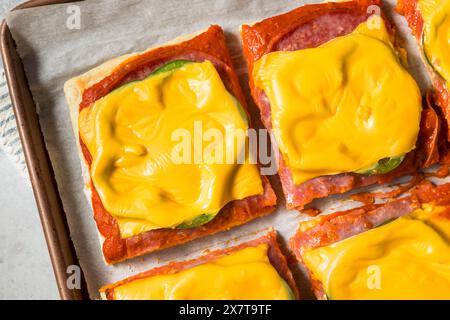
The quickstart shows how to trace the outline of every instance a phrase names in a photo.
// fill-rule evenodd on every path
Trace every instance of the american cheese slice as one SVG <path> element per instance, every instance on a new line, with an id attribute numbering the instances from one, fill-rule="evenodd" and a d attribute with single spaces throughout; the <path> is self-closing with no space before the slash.
<path id="1" fill-rule="evenodd" d="M 269 100 L 271 108 L 272 126 L 275 139 L 287 165 L 292 172 L 294 183 L 299 184 L 315 177 L 346 172 L 359 172 L 371 167 L 381 159 L 400 156 L 414 149 L 419 129 L 421 110 L 421 93 L 415 81 L 402 65 L 391 43 L 383 19 L 374 16 L 367 21 L 359 25 L 351 34 L 334 39 L 317 48 L 306 49 L 290 52 L 273 52 L 265 55 L 255 63 L 253 73 L 254 85 L 263 90 Z"/>
<path id="2" fill-rule="evenodd" d="M 230 201 L 262 193 L 262 184 L 257 166 L 251 163 L 246 147 L 247 136 L 231 136 L 232 131 L 247 133 L 248 128 L 247 121 L 240 112 L 236 99 L 227 91 L 213 64 L 209 60 L 201 63 L 190 63 L 171 71 L 159 73 L 140 81 L 130 83 L 117 89 L 80 112 L 79 119 L 80 136 L 92 155 L 91 178 L 105 208 L 118 222 L 122 237 L 129 237 L 149 230 L 161 228 L 174 228 L 204 214 L 215 215 Z M 240 154 L 245 154 L 244 161 L 240 161 Z M 232 154 L 231 160 L 224 157 Z"/>

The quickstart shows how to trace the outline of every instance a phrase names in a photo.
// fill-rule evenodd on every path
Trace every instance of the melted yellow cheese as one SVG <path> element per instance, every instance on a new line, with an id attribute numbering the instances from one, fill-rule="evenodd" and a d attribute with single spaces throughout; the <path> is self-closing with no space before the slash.
<path id="1" fill-rule="evenodd" d="M 241 300 L 252 299 L 277 300 L 293 298 L 290 289 L 271 264 L 267 255 L 268 246 L 264 244 L 257 247 L 249 247 L 212 261 L 174 274 L 152 276 L 127 283 L 114 288 L 114 298 L 130 300 L 198 300 L 210 299 Z"/>
<path id="2" fill-rule="evenodd" d="M 231 201 L 262 193 L 262 184 L 257 166 L 250 163 L 248 154 L 245 150 L 247 137 L 239 136 L 229 144 L 229 134 L 232 130 L 247 132 L 248 126 L 245 118 L 241 113 L 236 100 L 226 89 L 212 62 L 186 64 L 178 69 L 157 74 L 140 81 L 130 83 L 117 89 L 80 112 L 79 127 L 81 138 L 88 148 L 93 158 L 90 172 L 93 183 L 105 208 L 118 222 L 123 238 L 156 228 L 173 228 L 183 223 L 188 223 L 203 214 L 216 215 L 223 206 Z M 235 156 L 230 161 L 215 156 L 214 152 Z M 245 161 L 238 161 L 242 151 L 246 156 Z M 179 148 L 187 143 L 189 148 Z"/>
<path id="3" fill-rule="evenodd" d="M 330 245 L 304 252 L 303 257 L 305 263 L 317 279 L 321 281 L 328 297 L 332 299 L 450 299 L 450 220 L 438 215 L 444 208 L 425 205 L 423 208 L 379 227 Z"/>
<path id="4" fill-rule="evenodd" d="M 362 23 L 351 34 L 333 39 L 317 48 L 304 49 L 292 52 L 273 52 L 265 55 L 255 63 L 253 77 L 255 85 L 264 91 L 270 101 L 273 132 L 279 148 L 293 176 L 294 182 L 298 184 L 318 176 L 360 171 L 371 167 L 383 158 L 400 156 L 414 149 L 419 129 L 421 110 L 421 94 L 415 81 L 402 65 L 389 40 L 389 36 L 382 18 L 372 16 L 373 20 Z"/>
<path id="5" fill-rule="evenodd" d="M 449 87 L 450 75 L 450 0 L 420 0 L 418 2 L 421 14 L 424 21 L 424 27 L 423 42 L 425 53 L 427 58 L 434 68 L 444 79 Z"/>

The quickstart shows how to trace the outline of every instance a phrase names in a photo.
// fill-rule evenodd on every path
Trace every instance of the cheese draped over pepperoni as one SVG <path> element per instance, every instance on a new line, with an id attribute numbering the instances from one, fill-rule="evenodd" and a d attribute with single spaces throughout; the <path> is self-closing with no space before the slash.
<path id="1" fill-rule="evenodd" d="M 324 247 L 306 250 L 302 255 L 304 262 L 314 275 L 323 285 L 328 298 L 335 299 L 450 299 L 450 220 L 442 214 L 444 207 L 425 205 L 414 212 L 379 227 Z"/>
<path id="2" fill-rule="evenodd" d="M 292 291 L 270 262 L 267 255 L 268 245 L 263 244 L 256 247 L 248 247 L 211 261 L 173 274 L 157 275 L 135 280 L 118 286 L 113 289 L 113 297 L 117 300 L 198 300 L 209 299 L 242 300 L 280 300 L 293 299 Z"/>
<path id="3" fill-rule="evenodd" d="M 209 60 L 201 63 L 190 63 L 170 71 L 160 72 L 141 81 L 132 82 L 117 89 L 97 101 L 91 106 L 81 110 L 79 118 L 79 132 L 92 157 L 90 172 L 93 183 L 105 208 L 117 221 L 123 238 L 157 228 L 173 228 L 185 223 L 189 224 L 202 215 L 215 216 L 228 202 L 262 193 L 263 189 L 258 167 L 250 162 L 245 148 L 247 136 L 243 135 L 230 135 L 233 131 L 247 133 L 248 127 L 247 120 L 236 100 L 226 89 L 213 64 Z"/>
<path id="4" fill-rule="evenodd" d="M 426 57 L 433 67 L 443 78 L 446 82 L 448 88 L 450 88 L 449 84 L 450 80 L 450 0 L 419 0 L 418 4 L 424 21 L 423 44 Z"/>
<path id="5" fill-rule="evenodd" d="M 289 52 L 273 52 L 265 55 L 255 63 L 253 71 L 254 84 L 267 95 L 271 108 L 272 127 L 276 142 L 291 173 L 295 184 L 299 184 L 315 177 L 350 172 L 362 172 L 374 166 L 381 159 L 399 157 L 414 149 L 419 129 L 421 110 L 421 93 L 415 81 L 402 65 L 391 43 L 383 20 L 379 17 L 373 16 L 359 26 L 350 34 L 336 38 L 318 47 Z"/>

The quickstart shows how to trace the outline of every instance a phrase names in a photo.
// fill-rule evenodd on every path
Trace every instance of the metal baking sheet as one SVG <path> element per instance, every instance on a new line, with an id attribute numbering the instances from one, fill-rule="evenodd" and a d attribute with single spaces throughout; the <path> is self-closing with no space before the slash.
<path id="1" fill-rule="evenodd" d="M 274 214 L 223 233 L 197 240 L 191 243 L 127 261 L 112 267 L 103 264 L 99 242 L 90 207 L 82 192 L 82 184 L 77 152 L 65 101 L 61 101 L 62 82 L 91 68 L 101 62 L 119 55 L 140 50 L 160 44 L 177 36 L 200 30 L 212 23 L 222 25 L 226 31 L 228 43 L 244 89 L 248 94 L 246 68 L 241 54 L 238 30 L 239 25 L 291 10 L 299 5 L 319 1 L 273 1 L 255 0 L 250 2 L 235 0 L 197 0 L 175 6 L 176 0 L 168 0 L 163 3 L 152 0 L 129 0 L 127 5 L 116 0 L 109 0 L 108 4 L 117 4 L 123 11 L 110 13 L 106 10 L 96 9 L 94 1 L 83 1 L 93 10 L 87 13 L 101 21 L 85 31 L 92 33 L 73 36 L 66 33 L 67 42 L 95 53 L 80 60 L 80 54 L 71 56 L 71 50 L 60 47 L 64 54 L 57 57 L 58 82 L 47 74 L 53 71 L 48 57 L 35 50 L 46 50 L 45 44 L 50 39 L 42 39 L 37 45 L 35 39 L 25 39 L 21 36 L 37 28 L 32 24 L 25 26 L 17 39 L 20 43 L 25 64 L 30 64 L 30 53 L 37 61 L 42 60 L 41 68 L 42 74 L 36 73 L 37 65 L 28 66 L 28 83 L 22 62 L 8 26 L 4 22 L 1 31 L 1 47 L 12 98 L 29 171 L 60 293 L 63 299 L 79 299 L 98 298 L 97 291 L 100 286 L 172 260 L 186 259 L 186 254 L 198 256 L 203 250 L 223 245 L 230 239 L 257 232 L 272 225 L 280 232 L 285 248 L 288 239 L 292 236 L 299 221 L 311 218 L 299 212 L 285 210 L 278 177 L 270 177 L 279 198 L 278 208 Z M 417 51 L 411 43 L 404 21 L 394 17 L 400 28 L 400 32 L 409 50 L 412 70 L 422 87 L 426 88 L 428 83 L 420 64 Z M 357 205 L 343 196 L 336 196 L 313 203 L 315 207 L 322 209 L 324 214 Z M 82 266 L 86 280 L 79 289 L 69 289 L 67 282 L 72 266 Z M 303 298 L 310 298 L 309 287 L 297 265 L 292 264 Z M 65 0 L 35 0 L 24 3 L 20 8 L 34 8 L 42 6 L 72 2 Z M 51 7 L 45 7 L 34 13 L 36 21 L 47 11 L 52 13 Z M 53 16 L 49 13 L 46 28 L 51 33 Z M 392 17 L 392 1 L 387 1 L 387 10 Z M 39 79 L 47 77 L 52 81 L 38 85 Z M 257 117 L 256 107 L 251 104 L 251 114 Z M 31 94 L 34 88 L 34 99 L 40 102 L 38 110 Z M 148 28 L 137 25 L 139 21 L 149 24 Z M 115 19 L 110 25 L 108 13 Z M 96 41 L 108 49 L 98 48 Z M 128 29 L 140 34 L 127 34 Z M 144 16 L 136 16 L 137 12 L 144 12 Z M 51 93 L 51 99 L 41 99 Z M 48 37 L 57 44 L 59 39 Z M 49 139 L 52 134 L 59 135 L 54 139 Z M 63 128 L 54 128 L 56 122 Z M 372 187 L 363 190 L 380 189 Z M 136 19 L 130 20 L 134 13 Z"/>
<path id="2" fill-rule="evenodd" d="M 67 276 L 71 266 L 79 264 L 69 233 L 66 218 L 57 189 L 52 167 L 44 143 L 36 111 L 36 106 L 30 91 L 21 60 L 16 50 L 16 46 L 7 25 L 4 20 L 1 26 L 0 37 L 1 51 L 12 102 L 20 136 L 22 143 L 32 186 L 52 263 L 59 292 L 62 299 L 67 300 L 80 300 L 89 298 L 83 276 L 81 280 L 81 287 L 72 289 L 67 286 Z M 25 2 L 14 9 L 30 8 L 45 5 L 67 2 L 63 0 L 36 0 Z"/>

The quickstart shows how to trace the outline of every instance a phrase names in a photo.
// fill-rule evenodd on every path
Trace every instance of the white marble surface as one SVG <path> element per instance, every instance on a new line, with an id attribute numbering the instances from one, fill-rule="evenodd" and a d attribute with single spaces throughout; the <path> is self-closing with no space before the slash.
<path id="1" fill-rule="evenodd" d="M 59 299 L 57 288 L 51 264 L 31 187 L 20 174 L 4 153 L 0 150 L 0 232 L 0 299 Z M 18 0 L 0 0 L 0 19 L 4 12 L 22 1 Z"/>

